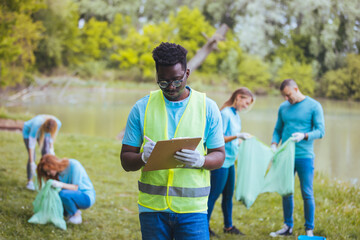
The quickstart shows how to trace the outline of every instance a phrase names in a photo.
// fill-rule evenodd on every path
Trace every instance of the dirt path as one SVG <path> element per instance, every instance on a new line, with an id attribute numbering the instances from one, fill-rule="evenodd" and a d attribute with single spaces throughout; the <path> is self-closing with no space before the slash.
<path id="1" fill-rule="evenodd" d="M 24 121 L 19 120 L 5 119 L 0 118 L 0 130 L 17 131 L 22 131 L 23 126 L 24 122 Z"/>

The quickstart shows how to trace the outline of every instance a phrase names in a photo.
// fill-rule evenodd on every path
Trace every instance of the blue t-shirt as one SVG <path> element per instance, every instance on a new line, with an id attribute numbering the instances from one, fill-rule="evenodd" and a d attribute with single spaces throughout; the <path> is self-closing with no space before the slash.
<path id="1" fill-rule="evenodd" d="M 59 173 L 59 179 L 60 181 L 65 183 L 78 185 L 78 191 L 80 191 L 84 193 L 88 196 L 89 196 L 91 205 L 93 205 L 95 201 L 95 191 L 93 185 L 84 168 L 79 161 L 78 161 L 74 159 L 69 159 L 69 164 L 67 168 L 63 171 Z"/>
<path id="2" fill-rule="evenodd" d="M 131 110 L 129 114 L 122 144 L 129 145 L 135 147 L 141 147 L 143 140 L 143 131 L 145 111 L 149 98 L 149 94 L 143 98 L 137 101 Z M 224 141 L 223 132 L 221 128 L 222 124 L 221 116 L 217 104 L 212 100 L 206 97 L 206 121 L 205 130 L 203 138 L 204 143 L 207 148 L 210 149 L 218 148 L 224 146 Z M 175 131 L 180 119 L 186 108 L 190 95 L 185 100 L 173 102 L 168 100 L 164 96 L 168 119 L 168 137 L 173 139 Z M 154 210 L 139 205 L 139 212 L 154 212 Z M 169 208 L 161 212 L 172 212 Z M 191 95 L 191 88 L 187 86 L 190 91 Z M 206 213 L 206 211 L 202 213 Z"/>
<path id="3" fill-rule="evenodd" d="M 272 142 L 279 143 L 281 139 L 283 143 L 294 133 L 299 132 L 308 134 L 308 139 L 296 143 L 295 158 L 314 158 L 313 143 L 314 139 L 318 139 L 323 137 L 325 132 L 324 118 L 323 111 L 321 104 L 315 100 L 310 97 L 306 96 L 305 99 L 300 102 L 291 105 L 288 101 L 283 102 L 279 107 L 278 116 L 273 135 Z"/>
<path id="4" fill-rule="evenodd" d="M 225 107 L 225 108 L 221 110 L 221 113 L 223 125 L 223 132 L 225 137 L 228 136 L 233 136 L 240 132 L 241 130 L 241 120 L 239 115 L 234 107 Z M 232 140 L 232 141 L 225 143 L 225 151 L 226 155 L 224 163 L 222 167 L 224 168 L 228 168 L 233 165 L 234 165 L 237 155 L 239 147 L 239 140 L 237 139 Z"/>
<path id="5" fill-rule="evenodd" d="M 60 129 L 61 125 L 61 123 L 59 119 L 54 116 L 50 115 L 37 115 L 37 116 L 25 122 L 23 128 L 23 138 L 27 139 L 27 138 L 31 137 L 33 138 L 37 138 L 39 133 L 39 129 L 44 122 L 48 119 L 50 118 L 54 119 L 57 123 L 57 131 Z"/>

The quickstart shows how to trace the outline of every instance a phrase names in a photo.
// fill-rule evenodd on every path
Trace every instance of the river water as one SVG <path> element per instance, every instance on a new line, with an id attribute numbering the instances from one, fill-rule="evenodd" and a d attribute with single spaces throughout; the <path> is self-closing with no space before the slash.
<path id="1" fill-rule="evenodd" d="M 69 89 L 65 93 L 58 89 L 51 89 L 45 94 L 30 98 L 14 106 L 7 106 L 12 112 L 28 112 L 34 114 L 46 113 L 55 115 L 61 120 L 63 124 L 60 132 L 99 136 L 115 138 L 125 127 L 129 111 L 136 101 L 147 94 L 149 90 L 124 90 L 100 88 L 92 89 Z M 359 184 L 360 174 L 360 103 L 316 99 L 323 105 L 325 120 L 325 138 L 315 141 L 315 169 L 328 175 L 332 178 Z M 278 107 L 283 100 L 281 96 L 277 97 L 258 97 L 252 109 L 246 113 L 241 113 L 242 125 L 242 131 L 250 133 L 269 145 L 270 143 L 277 116 Z M 230 93 L 207 92 L 208 96 L 217 102 L 219 106 L 229 97 Z"/>

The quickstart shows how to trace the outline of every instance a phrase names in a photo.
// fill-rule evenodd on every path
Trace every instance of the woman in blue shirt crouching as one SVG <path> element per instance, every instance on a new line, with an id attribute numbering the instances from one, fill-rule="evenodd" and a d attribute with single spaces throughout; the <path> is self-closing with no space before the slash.
<path id="1" fill-rule="evenodd" d="M 95 191 L 93 185 L 84 168 L 79 161 L 72 159 L 68 159 L 66 158 L 60 159 L 54 155 L 46 154 L 41 159 L 37 167 L 38 182 L 40 183 L 40 189 L 41 187 L 41 180 L 53 179 L 52 187 L 63 189 L 58 193 L 63 203 L 65 217 L 69 217 L 68 222 L 75 224 L 81 224 L 82 222 L 81 211 L 78 209 L 86 209 L 92 206 L 95 201 Z"/>

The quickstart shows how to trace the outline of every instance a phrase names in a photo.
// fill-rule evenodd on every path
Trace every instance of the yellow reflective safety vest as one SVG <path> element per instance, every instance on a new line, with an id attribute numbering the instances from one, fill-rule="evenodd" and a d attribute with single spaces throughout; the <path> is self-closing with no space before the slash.
<path id="1" fill-rule="evenodd" d="M 139 191 L 139 198 L 138 203 L 142 206 L 155 210 L 162 210 L 169 209 L 178 213 L 189 213 L 207 211 L 207 205 L 208 197 L 210 190 L 210 175 L 209 170 L 194 168 L 174 168 L 174 169 L 150 171 L 145 172 L 141 171 L 141 175 L 138 183 Z M 206 94 L 191 90 L 189 101 L 183 114 L 177 126 L 174 137 L 204 137 L 206 118 L 206 106 L 205 102 Z M 164 97 L 161 90 L 150 92 L 150 95 L 145 113 L 144 124 L 144 135 L 155 141 L 164 140 L 168 140 L 168 123 L 167 114 Z M 203 140 L 202 139 L 197 148 L 197 150 L 205 155 Z"/>

